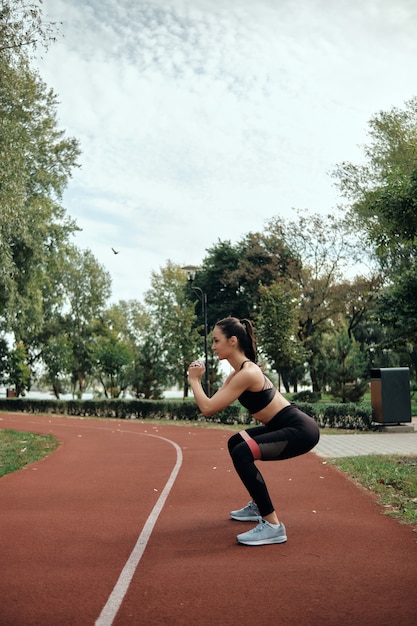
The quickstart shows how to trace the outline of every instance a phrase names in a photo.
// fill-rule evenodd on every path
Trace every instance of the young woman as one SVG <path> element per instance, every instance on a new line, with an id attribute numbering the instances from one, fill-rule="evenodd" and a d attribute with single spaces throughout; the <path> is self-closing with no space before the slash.
<path id="1" fill-rule="evenodd" d="M 240 510 L 230 511 L 231 518 L 240 521 L 258 521 L 258 526 L 237 536 L 237 542 L 248 545 L 283 543 L 287 540 L 285 525 L 279 520 L 262 476 L 255 464 L 258 460 L 267 461 L 287 459 L 309 452 L 319 441 L 319 429 L 315 420 L 305 414 L 282 396 L 256 363 L 256 345 L 253 326 L 249 320 L 230 317 L 219 321 L 214 327 L 212 349 L 220 360 L 227 360 L 233 369 L 220 389 L 209 399 L 201 385 L 201 379 L 205 368 L 203 362 L 195 361 L 189 366 L 188 375 L 195 400 L 202 414 L 210 416 L 238 400 L 260 424 L 231 436 L 227 444 L 235 469 L 251 497 L 249 504 Z"/>

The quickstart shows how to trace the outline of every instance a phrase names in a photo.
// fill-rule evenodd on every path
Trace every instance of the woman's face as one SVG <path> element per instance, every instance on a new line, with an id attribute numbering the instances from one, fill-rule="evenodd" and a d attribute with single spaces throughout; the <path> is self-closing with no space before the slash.
<path id="1" fill-rule="evenodd" d="M 220 360 L 227 359 L 235 349 L 234 345 L 231 345 L 236 343 L 227 338 L 226 336 L 218 326 L 215 326 L 212 335 L 213 339 L 212 344 L 212 350 Z"/>

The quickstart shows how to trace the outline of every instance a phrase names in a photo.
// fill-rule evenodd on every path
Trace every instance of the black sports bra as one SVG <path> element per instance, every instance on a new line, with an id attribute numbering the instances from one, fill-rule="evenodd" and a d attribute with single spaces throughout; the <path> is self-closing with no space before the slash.
<path id="1" fill-rule="evenodd" d="M 276 390 L 269 379 L 264 374 L 264 385 L 263 389 L 257 392 L 246 390 L 238 397 L 238 400 L 252 415 L 260 411 L 270 403 L 276 394 Z M 245 362 L 252 362 L 250 361 L 244 361 L 241 366 L 241 370 Z"/>

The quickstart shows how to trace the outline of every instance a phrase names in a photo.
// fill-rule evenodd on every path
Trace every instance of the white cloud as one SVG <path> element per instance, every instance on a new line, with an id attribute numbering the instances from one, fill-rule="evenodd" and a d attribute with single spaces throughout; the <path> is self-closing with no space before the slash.
<path id="1" fill-rule="evenodd" d="M 156 0 L 140 3 L 123 0 L 46 0 L 45 5 L 50 18 L 62 21 L 64 38 L 41 61 L 41 73 L 60 99 L 59 114 L 61 125 L 82 144 L 82 170 L 75 172 L 64 200 L 68 210 L 84 230 L 76 238 L 80 246 L 89 248 L 113 275 L 113 299 L 139 298 L 149 286 L 150 271 L 159 269 L 169 259 L 179 263 L 200 263 L 207 249 L 220 238 L 236 241 L 250 231 L 262 230 L 265 220 L 275 215 L 290 216 L 292 207 L 327 212 L 339 201 L 328 172 L 339 161 L 360 159 L 358 144 L 366 141 L 367 120 L 379 110 L 401 105 L 415 94 L 412 82 L 417 52 L 417 13 L 413 0 L 342 0 L 336 3 L 329 0 L 232 0 L 228 4 L 218 0 Z M 121 255 L 111 255 L 111 246 L 121 249 Z"/>

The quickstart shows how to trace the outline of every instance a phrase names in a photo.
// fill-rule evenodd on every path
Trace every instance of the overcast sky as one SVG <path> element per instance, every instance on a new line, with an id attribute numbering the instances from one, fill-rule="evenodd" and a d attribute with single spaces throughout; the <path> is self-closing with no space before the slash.
<path id="1" fill-rule="evenodd" d="M 417 95 L 417 0 L 146 0 L 44 0 L 45 17 L 62 22 L 60 42 L 54 44 L 39 63 L 41 76 L 59 97 L 58 124 L 81 143 L 81 168 L 75 171 L 64 197 L 64 206 L 82 229 L 74 241 L 81 248 L 89 248 L 112 276 L 112 301 L 140 299 L 150 286 L 151 270 L 158 271 L 169 260 L 182 265 L 200 264 L 208 249 L 219 240 L 237 241 L 250 232 L 261 231 L 269 218 L 278 216 L 287 221 L 295 217 L 294 208 L 328 214 L 342 201 L 329 174 L 339 161 L 361 161 L 361 145 L 367 142 L 368 120 L 379 111 L 404 106 L 406 101 Z"/>

